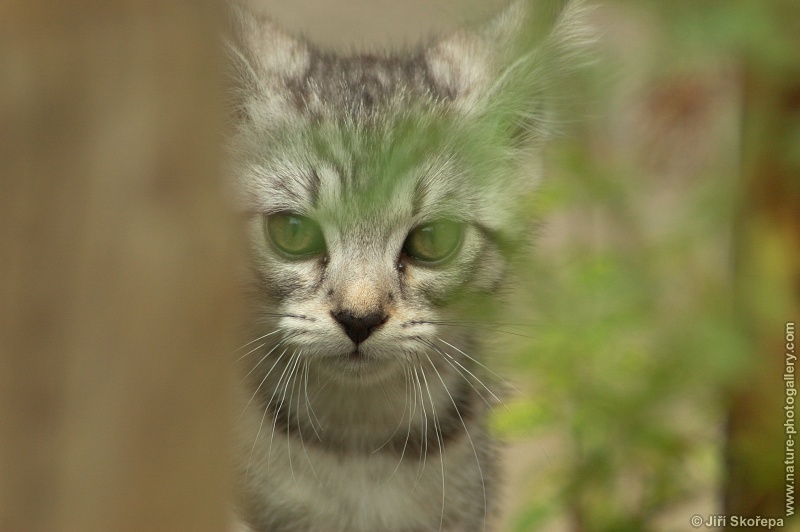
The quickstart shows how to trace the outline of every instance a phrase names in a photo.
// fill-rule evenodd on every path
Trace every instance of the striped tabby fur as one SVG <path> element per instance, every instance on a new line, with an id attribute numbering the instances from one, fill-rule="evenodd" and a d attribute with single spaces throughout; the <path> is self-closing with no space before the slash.
<path id="1" fill-rule="evenodd" d="M 251 315 L 249 333 L 254 340 L 241 350 L 243 413 L 238 423 L 241 517 L 254 531 L 473 531 L 490 529 L 499 491 L 494 442 L 486 430 L 486 416 L 496 399 L 492 374 L 485 366 L 481 347 L 491 306 L 503 284 L 510 258 L 527 233 L 522 201 L 534 188 L 538 176 L 529 163 L 547 130 L 547 79 L 565 66 L 586 38 L 580 23 L 582 4 L 549 1 L 532 6 L 518 1 L 484 28 L 463 31 L 407 54 L 339 56 L 284 34 L 265 19 L 233 7 L 228 45 L 232 75 L 231 104 L 234 129 L 229 144 L 236 175 L 237 201 L 248 222 L 251 261 L 245 279 Z M 460 240 L 447 260 L 427 262 L 408 252 L 410 232 L 441 220 Z M 295 228 L 311 219 L 325 243 L 309 254 L 286 255 L 274 243 L 267 228 L 290 215 Z M 424 243 L 436 246 L 448 233 L 430 233 Z"/>

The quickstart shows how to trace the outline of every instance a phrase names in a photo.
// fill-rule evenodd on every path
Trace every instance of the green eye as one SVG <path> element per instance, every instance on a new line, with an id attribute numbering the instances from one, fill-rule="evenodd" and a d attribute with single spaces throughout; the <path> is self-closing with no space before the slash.
<path id="1" fill-rule="evenodd" d="M 271 241 L 279 251 L 292 258 L 297 258 L 308 255 L 320 253 L 325 250 L 325 243 L 321 229 L 317 223 L 310 219 L 302 216 L 290 213 L 278 213 L 265 218 L 266 233 Z"/>
<path id="2" fill-rule="evenodd" d="M 447 220 L 438 220 L 415 228 L 409 233 L 402 250 L 408 255 L 420 261 L 432 263 L 438 263 L 451 257 L 460 245 L 463 233 L 463 228 L 462 224 Z"/>

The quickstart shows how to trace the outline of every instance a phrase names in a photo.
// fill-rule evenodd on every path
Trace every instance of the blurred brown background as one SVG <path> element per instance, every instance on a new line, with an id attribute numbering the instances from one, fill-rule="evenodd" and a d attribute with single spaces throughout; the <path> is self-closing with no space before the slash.
<path id="1" fill-rule="evenodd" d="M 382 49 L 417 44 L 437 35 L 460 27 L 466 23 L 475 23 L 485 20 L 507 3 L 501 0 L 412 0 L 404 1 L 374 0 L 359 0 L 344 2 L 313 0 L 300 0 L 295 2 L 286 0 L 250 0 L 247 4 L 258 10 L 268 14 L 283 27 L 292 33 L 306 36 L 315 43 L 340 49 Z"/>
<path id="2" fill-rule="evenodd" d="M 509 444 L 504 455 L 508 482 L 501 530 L 595 531 L 688 530 L 691 515 L 785 516 L 784 360 L 786 323 L 800 321 L 800 177 L 800 5 L 794 0 L 716 2 L 603 0 L 591 18 L 601 31 L 595 67 L 563 90 L 588 103 L 563 121 L 562 134 L 548 149 L 549 176 L 533 209 L 545 220 L 527 278 L 522 279 L 509 312 L 532 326 L 508 329 L 531 338 L 508 337 L 495 361 L 519 387 L 492 425 Z M 157 3 L 84 1 L 49 6 L 13 0 L 0 7 L 0 350 L 0 531 L 105 530 L 224 530 L 227 518 L 230 363 L 236 306 L 233 283 L 237 241 L 221 195 L 219 4 L 166 0 Z M 502 1 L 321 2 L 261 0 L 253 3 L 287 29 L 339 50 L 405 46 L 491 15 Z"/>
<path id="3" fill-rule="evenodd" d="M 84 1 L 66 3 L 4 2 L 0 10 L 0 428 L 0 529 L 4 532 L 53 531 L 220 531 L 227 527 L 228 448 L 230 417 L 228 394 L 235 294 L 233 229 L 221 196 L 219 10 L 213 4 L 166 0 L 155 3 Z"/>

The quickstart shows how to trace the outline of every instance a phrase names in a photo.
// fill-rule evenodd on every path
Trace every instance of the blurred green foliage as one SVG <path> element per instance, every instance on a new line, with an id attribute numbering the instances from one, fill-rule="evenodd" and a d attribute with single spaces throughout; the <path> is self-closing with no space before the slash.
<path id="1" fill-rule="evenodd" d="M 523 387 L 494 418 L 494 429 L 507 438 L 554 435 L 559 443 L 542 470 L 534 471 L 528 507 L 517 516 L 514 530 L 530 532 L 559 521 L 574 530 L 625 531 L 676 529 L 664 524 L 678 508 L 689 508 L 678 516 L 679 529 L 687 529 L 693 502 L 705 498 L 716 506 L 725 480 L 724 460 L 726 412 L 730 391 L 746 382 L 753 367 L 753 337 L 736 306 L 744 304 L 735 291 L 737 220 L 744 198 L 742 173 L 749 162 L 743 143 L 754 124 L 767 124 L 775 117 L 746 107 L 746 100 L 733 94 L 728 110 L 713 109 L 708 113 L 731 112 L 738 130 L 699 140 L 715 147 L 711 155 L 665 185 L 666 173 L 647 163 L 646 145 L 622 150 L 613 147 L 626 142 L 625 132 L 609 140 L 615 128 L 625 129 L 626 124 L 608 110 L 626 107 L 621 80 L 639 76 L 634 91 L 657 92 L 666 86 L 694 102 L 697 84 L 721 66 L 731 74 L 723 88 L 744 92 L 748 80 L 779 84 L 800 73 L 800 3 L 793 0 L 754 2 L 750 0 L 608 1 L 599 7 L 600 21 L 641 20 L 643 29 L 623 44 L 650 55 L 632 76 L 624 70 L 633 66 L 612 52 L 583 74 L 583 89 L 588 119 L 574 119 L 566 135 L 549 147 L 550 173 L 530 208 L 544 221 L 545 245 L 537 250 L 532 264 L 526 264 L 516 305 L 509 312 L 508 323 L 529 322 L 530 326 L 507 326 L 515 385 Z M 767 270 L 769 293 L 754 289 L 755 313 L 790 310 L 794 294 L 780 287 L 788 279 L 786 242 L 763 239 Z M 800 120 L 795 116 L 783 134 L 764 137 L 775 154 L 790 169 L 800 170 Z M 655 151 L 671 132 L 655 130 Z M 664 149 L 672 158 L 681 158 L 681 151 Z"/>

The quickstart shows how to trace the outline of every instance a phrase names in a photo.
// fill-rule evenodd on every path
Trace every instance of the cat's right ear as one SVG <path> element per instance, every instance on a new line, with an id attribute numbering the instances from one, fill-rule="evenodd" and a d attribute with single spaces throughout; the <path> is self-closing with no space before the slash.
<path id="1" fill-rule="evenodd" d="M 561 76 L 578 68 L 586 62 L 586 52 L 594 43 L 594 32 L 587 19 L 590 10 L 583 0 L 514 0 L 488 24 L 470 31 L 461 31 L 437 43 L 427 51 L 426 58 L 429 68 L 441 91 L 449 97 L 456 107 L 473 116 L 489 117 L 490 122 L 506 124 L 505 133 L 511 140 L 545 136 L 552 124 L 551 110 L 555 100 L 563 99 L 561 94 L 553 94 L 564 88 L 560 83 Z"/>
<path id="2" fill-rule="evenodd" d="M 227 60 L 227 76 L 230 116 L 237 121 L 257 121 L 285 108 L 282 100 L 286 98 L 285 81 L 301 75 L 306 71 L 309 60 L 309 50 L 305 43 L 288 35 L 278 28 L 272 21 L 240 4 L 228 3 L 226 20 L 225 45 Z"/>

